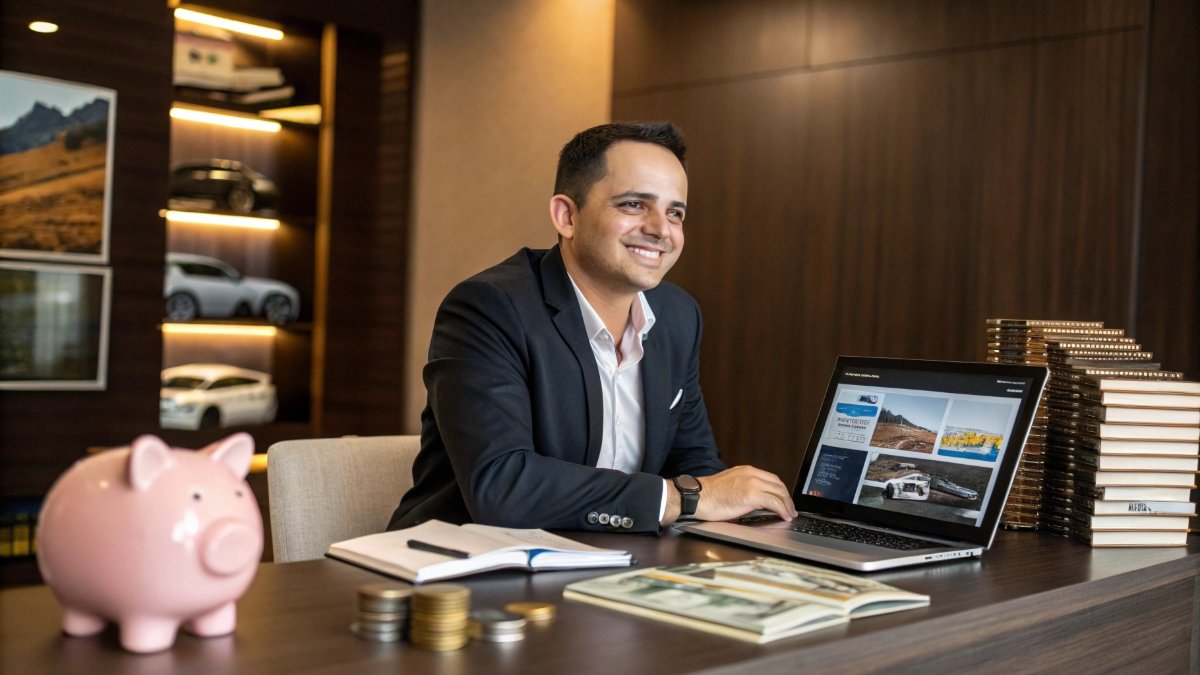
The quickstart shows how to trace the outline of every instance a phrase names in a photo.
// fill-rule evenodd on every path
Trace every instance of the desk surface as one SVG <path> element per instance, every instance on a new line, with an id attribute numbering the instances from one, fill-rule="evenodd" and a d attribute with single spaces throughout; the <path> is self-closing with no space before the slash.
<path id="1" fill-rule="evenodd" d="M 672 672 L 755 668 L 754 673 L 823 668 L 845 672 L 893 668 L 941 673 L 950 666 L 1013 672 L 1070 664 L 1094 664 L 1117 669 L 1124 662 L 1144 672 L 1176 672 L 1199 662 L 1200 537 L 1193 535 L 1187 549 L 1090 549 L 1074 542 L 1035 533 L 1000 532 L 994 547 L 982 558 L 872 574 L 872 578 L 932 596 L 930 607 L 855 620 L 850 624 L 759 646 L 561 599 L 561 588 L 572 581 L 615 571 L 498 572 L 460 580 L 472 589 L 472 607 L 500 607 L 516 599 L 557 602 L 559 617 L 547 625 L 530 625 L 526 641 L 509 644 L 472 643 L 458 653 L 430 653 L 402 644 L 377 644 L 359 640 L 347 628 L 355 613 L 356 587 L 379 576 L 333 560 L 262 565 L 254 583 L 239 603 L 238 629 L 233 636 L 205 640 L 181 633 L 173 650 L 143 657 L 121 651 L 112 628 L 95 638 L 69 638 L 58 632 L 59 608 L 45 586 L 0 591 L 0 672 L 196 672 L 292 672 L 316 670 L 354 672 L 528 672 L 535 663 L 540 672 Z M 676 534 L 661 537 L 575 533 L 576 538 L 600 546 L 629 549 L 644 567 L 681 561 L 746 559 L 754 551 Z"/>

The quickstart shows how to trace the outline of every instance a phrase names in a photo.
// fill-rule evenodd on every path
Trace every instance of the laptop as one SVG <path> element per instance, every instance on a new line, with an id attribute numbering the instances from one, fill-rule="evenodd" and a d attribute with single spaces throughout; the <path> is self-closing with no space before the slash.
<path id="1" fill-rule="evenodd" d="M 991 545 L 1049 372 L 1045 366 L 912 360 L 839 356 L 791 494 L 801 516 L 791 523 L 760 511 L 732 521 L 680 523 L 676 528 L 689 533 L 859 571 L 870 571 L 980 555 Z"/>

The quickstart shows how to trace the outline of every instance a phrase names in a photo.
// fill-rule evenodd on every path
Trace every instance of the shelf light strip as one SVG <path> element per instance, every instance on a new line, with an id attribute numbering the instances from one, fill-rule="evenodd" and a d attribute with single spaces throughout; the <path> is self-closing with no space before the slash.
<path id="1" fill-rule="evenodd" d="M 170 210 L 165 210 L 159 214 L 172 222 L 234 227 L 267 230 L 278 230 L 281 222 L 277 219 L 193 212 Z"/>
<path id="2" fill-rule="evenodd" d="M 274 337 L 277 329 L 273 326 L 256 326 L 194 323 L 162 323 L 162 329 L 163 333 L 176 334 L 248 336 L 263 337 Z"/>
<path id="3" fill-rule="evenodd" d="M 282 125 L 278 121 L 209 112 L 190 108 L 172 107 L 169 114 L 172 118 L 190 121 L 243 129 L 276 133 L 280 131 Z"/>
<path id="4" fill-rule="evenodd" d="M 234 20 L 197 11 L 183 8 L 175 8 L 174 13 L 175 18 L 186 21 L 211 26 L 249 35 L 272 40 L 283 40 L 284 34 L 281 30 L 246 22 Z"/>

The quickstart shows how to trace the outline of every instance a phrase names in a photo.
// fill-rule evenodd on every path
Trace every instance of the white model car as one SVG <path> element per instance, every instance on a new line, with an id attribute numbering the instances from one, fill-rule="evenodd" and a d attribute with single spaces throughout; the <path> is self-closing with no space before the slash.
<path id="1" fill-rule="evenodd" d="M 277 411 L 276 391 L 269 374 L 224 364 L 187 364 L 163 370 L 160 394 L 160 425 L 164 428 L 189 429 L 266 424 L 273 422 Z"/>
<path id="2" fill-rule="evenodd" d="M 179 253 L 167 253 L 164 285 L 164 298 L 166 302 L 166 318 L 171 321 L 187 321 L 199 318 L 225 318 L 237 316 L 261 316 L 273 324 L 285 324 L 297 319 L 300 307 L 299 291 L 287 284 L 273 279 L 243 276 L 233 267 L 218 259 L 205 256 Z"/>
<path id="3" fill-rule="evenodd" d="M 929 475 L 918 473 L 914 473 L 902 477 L 890 479 L 884 483 L 884 493 L 887 498 L 892 499 L 917 500 L 928 500 L 931 480 Z"/>

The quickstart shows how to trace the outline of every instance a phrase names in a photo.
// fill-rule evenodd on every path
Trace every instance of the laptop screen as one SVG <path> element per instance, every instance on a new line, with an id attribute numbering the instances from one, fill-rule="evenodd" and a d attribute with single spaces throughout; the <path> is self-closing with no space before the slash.
<path id="1" fill-rule="evenodd" d="M 1045 367 L 875 358 L 839 357 L 801 468 L 793 495 L 798 509 L 915 531 L 932 536 L 988 545 L 993 537 L 1048 373 Z"/>

